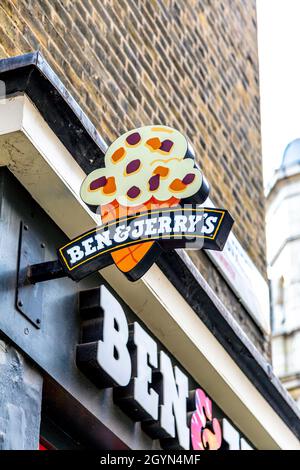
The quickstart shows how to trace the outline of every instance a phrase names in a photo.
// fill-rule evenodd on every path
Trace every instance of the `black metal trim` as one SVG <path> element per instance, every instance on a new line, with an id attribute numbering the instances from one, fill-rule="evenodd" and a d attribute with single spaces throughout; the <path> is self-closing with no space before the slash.
<path id="1" fill-rule="evenodd" d="M 7 96 L 24 92 L 36 106 L 49 126 L 80 165 L 87 173 L 104 164 L 103 157 L 107 146 L 91 122 L 43 57 L 39 51 L 21 56 L 0 60 L 0 77 L 5 83 Z"/>
<path id="2" fill-rule="evenodd" d="M 201 275 L 184 256 L 177 252 L 165 253 L 157 263 L 172 283 L 226 350 L 249 379 L 298 438 L 300 438 L 300 411 L 279 380 L 273 373 L 271 367 L 253 345 L 215 294 Z M 80 166 L 88 173 L 99 166 L 99 156 L 101 161 L 107 146 L 97 131 L 39 52 L 31 54 L 0 60 L 0 78 L 6 82 L 7 94 L 20 93 L 26 93 L 38 109 L 50 127 L 73 156 Z"/>

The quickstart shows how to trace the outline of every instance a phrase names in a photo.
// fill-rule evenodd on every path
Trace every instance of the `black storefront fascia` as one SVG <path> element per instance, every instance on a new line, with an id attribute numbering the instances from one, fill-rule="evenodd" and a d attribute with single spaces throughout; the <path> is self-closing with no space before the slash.
<path id="1" fill-rule="evenodd" d="M 157 264 L 167 277 L 185 299 L 206 326 L 213 334 L 239 367 L 276 412 L 299 439 L 300 429 L 299 412 L 295 404 L 272 371 L 270 366 L 238 327 L 225 307 L 219 300 L 199 272 L 195 272 L 189 264 L 189 258 L 179 251 L 163 255 Z M 7 95 L 25 93 L 34 104 L 49 126 L 85 172 L 89 173 L 98 166 L 99 156 L 104 155 L 106 148 L 106 144 L 39 52 L 5 60 L 0 61 L 0 79 L 4 81 Z M 69 408 L 70 420 L 76 409 L 76 403 L 71 398 L 66 407 L 66 415 Z M 59 402 L 59 389 L 50 380 L 46 382 L 46 387 L 55 389 L 55 394 Z M 115 438 L 112 434 L 107 441 L 107 448 L 111 445 Z M 105 429 L 105 435 L 109 437 L 109 430 Z M 85 287 L 91 287 L 90 280 Z M 94 424 L 99 427 L 99 422 Z"/>

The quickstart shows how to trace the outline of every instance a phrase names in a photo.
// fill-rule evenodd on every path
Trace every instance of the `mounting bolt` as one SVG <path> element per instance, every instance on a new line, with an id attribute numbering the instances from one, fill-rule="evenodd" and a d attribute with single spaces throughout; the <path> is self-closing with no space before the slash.
<path id="1" fill-rule="evenodd" d="M 42 323 L 41 322 L 41 321 L 38 317 L 36 320 L 37 325 L 38 324 Z"/>
<path id="2" fill-rule="evenodd" d="M 45 248 L 46 244 L 45 246 L 45 243 L 42 242 L 41 244 L 41 248 Z"/>
<path id="3" fill-rule="evenodd" d="M 28 225 L 24 225 L 24 230 L 28 231 L 27 230 L 29 229 Z"/>
<path id="4" fill-rule="evenodd" d="M 18 306 L 21 307 L 23 306 L 23 303 L 20 299 L 18 302 Z"/>
<path id="5" fill-rule="evenodd" d="M 27 335 L 29 334 L 29 329 L 27 328 L 24 329 L 24 334 Z"/>

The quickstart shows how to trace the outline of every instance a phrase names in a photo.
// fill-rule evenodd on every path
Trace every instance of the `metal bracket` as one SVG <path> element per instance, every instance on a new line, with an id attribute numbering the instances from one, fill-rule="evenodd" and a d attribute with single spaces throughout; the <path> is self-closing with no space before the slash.
<path id="1" fill-rule="evenodd" d="M 26 317 L 39 329 L 42 321 L 42 302 L 43 286 L 39 283 L 49 280 L 65 277 L 66 274 L 59 260 L 44 262 L 45 252 L 45 244 L 36 237 L 30 230 L 29 226 L 21 221 L 19 245 L 18 268 L 17 282 L 16 305 L 17 309 Z"/>
<path id="2" fill-rule="evenodd" d="M 30 284 L 34 284 L 50 280 L 66 277 L 67 275 L 63 269 L 61 264 L 59 260 L 44 262 L 28 266 L 27 273 L 27 279 Z"/>
<path id="3" fill-rule="evenodd" d="M 34 233 L 30 229 L 29 225 L 21 221 L 19 245 L 18 267 L 17 276 L 16 308 L 35 326 L 40 329 L 42 321 L 42 307 L 43 285 L 39 284 L 32 284 L 28 278 L 28 267 L 34 263 L 39 263 L 44 261 L 45 253 L 45 244 L 40 240 L 38 240 Z"/>

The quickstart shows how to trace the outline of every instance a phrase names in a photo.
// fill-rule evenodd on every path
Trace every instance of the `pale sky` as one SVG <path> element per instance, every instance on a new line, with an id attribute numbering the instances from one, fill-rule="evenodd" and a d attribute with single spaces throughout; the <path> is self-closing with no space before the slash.
<path id="1" fill-rule="evenodd" d="M 300 0 L 257 0 L 258 30 L 261 106 L 262 138 L 262 151 L 263 155 L 265 186 L 275 170 L 280 164 L 283 152 L 287 144 L 292 140 L 300 136 Z"/>

